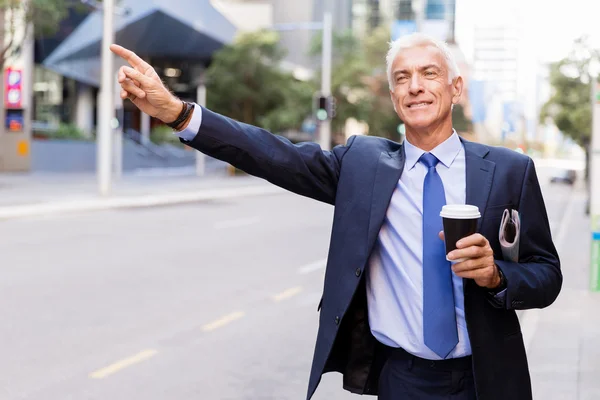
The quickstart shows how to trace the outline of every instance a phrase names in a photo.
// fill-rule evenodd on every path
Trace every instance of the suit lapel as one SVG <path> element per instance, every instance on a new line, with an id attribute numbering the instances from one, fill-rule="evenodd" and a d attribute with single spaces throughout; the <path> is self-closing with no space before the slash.
<path id="1" fill-rule="evenodd" d="M 495 169 L 495 163 L 484 158 L 489 151 L 487 147 L 483 145 L 467 141 L 461 138 L 465 149 L 466 165 L 466 203 L 475 205 L 479 208 L 482 218 L 480 218 L 478 225 L 478 231 L 480 230 L 482 221 L 492 186 L 492 182 Z"/>
<path id="2" fill-rule="evenodd" d="M 403 170 L 405 161 L 404 148 L 402 145 L 397 151 L 390 153 L 386 151 L 381 152 L 378 162 L 375 174 L 371 202 L 371 208 L 368 232 L 368 250 L 367 254 L 370 254 L 382 224 L 392 196 Z"/>
<path id="3" fill-rule="evenodd" d="M 404 147 L 395 152 L 381 152 L 376 169 L 371 200 L 371 207 L 368 232 L 368 254 L 370 254 L 386 214 L 393 192 L 402 173 L 405 163 Z M 491 190 L 493 177 L 496 164 L 483 158 L 489 153 L 487 146 L 467 141 L 461 138 L 465 148 L 466 168 L 466 203 L 476 205 L 483 216 L 479 221 L 478 230 L 480 229 L 483 217 Z"/>

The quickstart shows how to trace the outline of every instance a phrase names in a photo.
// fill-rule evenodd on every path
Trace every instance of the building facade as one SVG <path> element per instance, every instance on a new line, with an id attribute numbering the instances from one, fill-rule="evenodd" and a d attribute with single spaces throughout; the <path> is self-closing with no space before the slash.
<path id="1" fill-rule="evenodd" d="M 378 26 L 389 26 L 392 32 L 392 38 L 396 38 L 403 34 L 419 31 L 427 33 L 452 44 L 455 40 L 454 35 L 456 0 L 354 0 L 352 7 L 353 20 L 355 31 L 360 35 Z"/>
<path id="2" fill-rule="evenodd" d="M 226 16 L 233 22 L 240 31 L 252 31 L 260 29 L 273 29 L 279 32 L 281 40 L 281 46 L 286 50 L 287 54 L 284 67 L 297 71 L 299 77 L 309 75 L 320 67 L 320 56 L 310 56 L 311 44 L 315 36 L 319 34 L 317 29 L 306 29 L 302 24 L 315 22 L 319 23 L 323 21 L 323 13 L 326 9 L 332 12 L 332 23 L 334 31 L 344 31 L 352 29 L 352 20 L 353 0 L 312 0 L 300 1 L 278 0 L 214 0 L 213 4 Z"/>

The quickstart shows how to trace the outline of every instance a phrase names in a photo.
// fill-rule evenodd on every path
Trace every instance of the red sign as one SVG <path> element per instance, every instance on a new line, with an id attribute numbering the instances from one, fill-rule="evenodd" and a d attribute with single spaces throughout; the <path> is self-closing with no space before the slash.
<path id="1" fill-rule="evenodd" d="M 15 69 L 8 67 L 5 72 L 5 104 L 7 108 L 15 108 L 17 109 L 22 107 L 22 69 Z"/>

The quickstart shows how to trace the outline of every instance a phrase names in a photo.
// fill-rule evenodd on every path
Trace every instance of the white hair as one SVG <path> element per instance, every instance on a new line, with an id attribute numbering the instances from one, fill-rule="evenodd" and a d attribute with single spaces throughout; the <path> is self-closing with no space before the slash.
<path id="1" fill-rule="evenodd" d="M 399 38 L 389 44 L 390 48 L 386 57 L 388 82 L 390 90 L 394 91 L 392 69 L 393 62 L 400 53 L 403 50 L 420 46 L 435 46 L 441 51 L 447 65 L 448 75 L 448 83 L 451 84 L 453 80 L 461 74 L 453 54 L 448 45 L 444 42 L 436 39 L 424 33 L 416 32 Z"/>

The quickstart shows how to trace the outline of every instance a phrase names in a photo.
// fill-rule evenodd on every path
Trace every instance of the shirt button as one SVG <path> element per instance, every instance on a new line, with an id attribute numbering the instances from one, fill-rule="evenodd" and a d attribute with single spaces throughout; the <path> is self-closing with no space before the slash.
<path id="1" fill-rule="evenodd" d="M 339 316 L 336 316 L 335 319 L 335 324 L 338 325 L 339 325 L 340 320 Z"/>
<path id="2" fill-rule="evenodd" d="M 356 277 L 359 277 L 361 274 L 361 269 L 359 268 L 357 268 L 355 272 Z"/>

